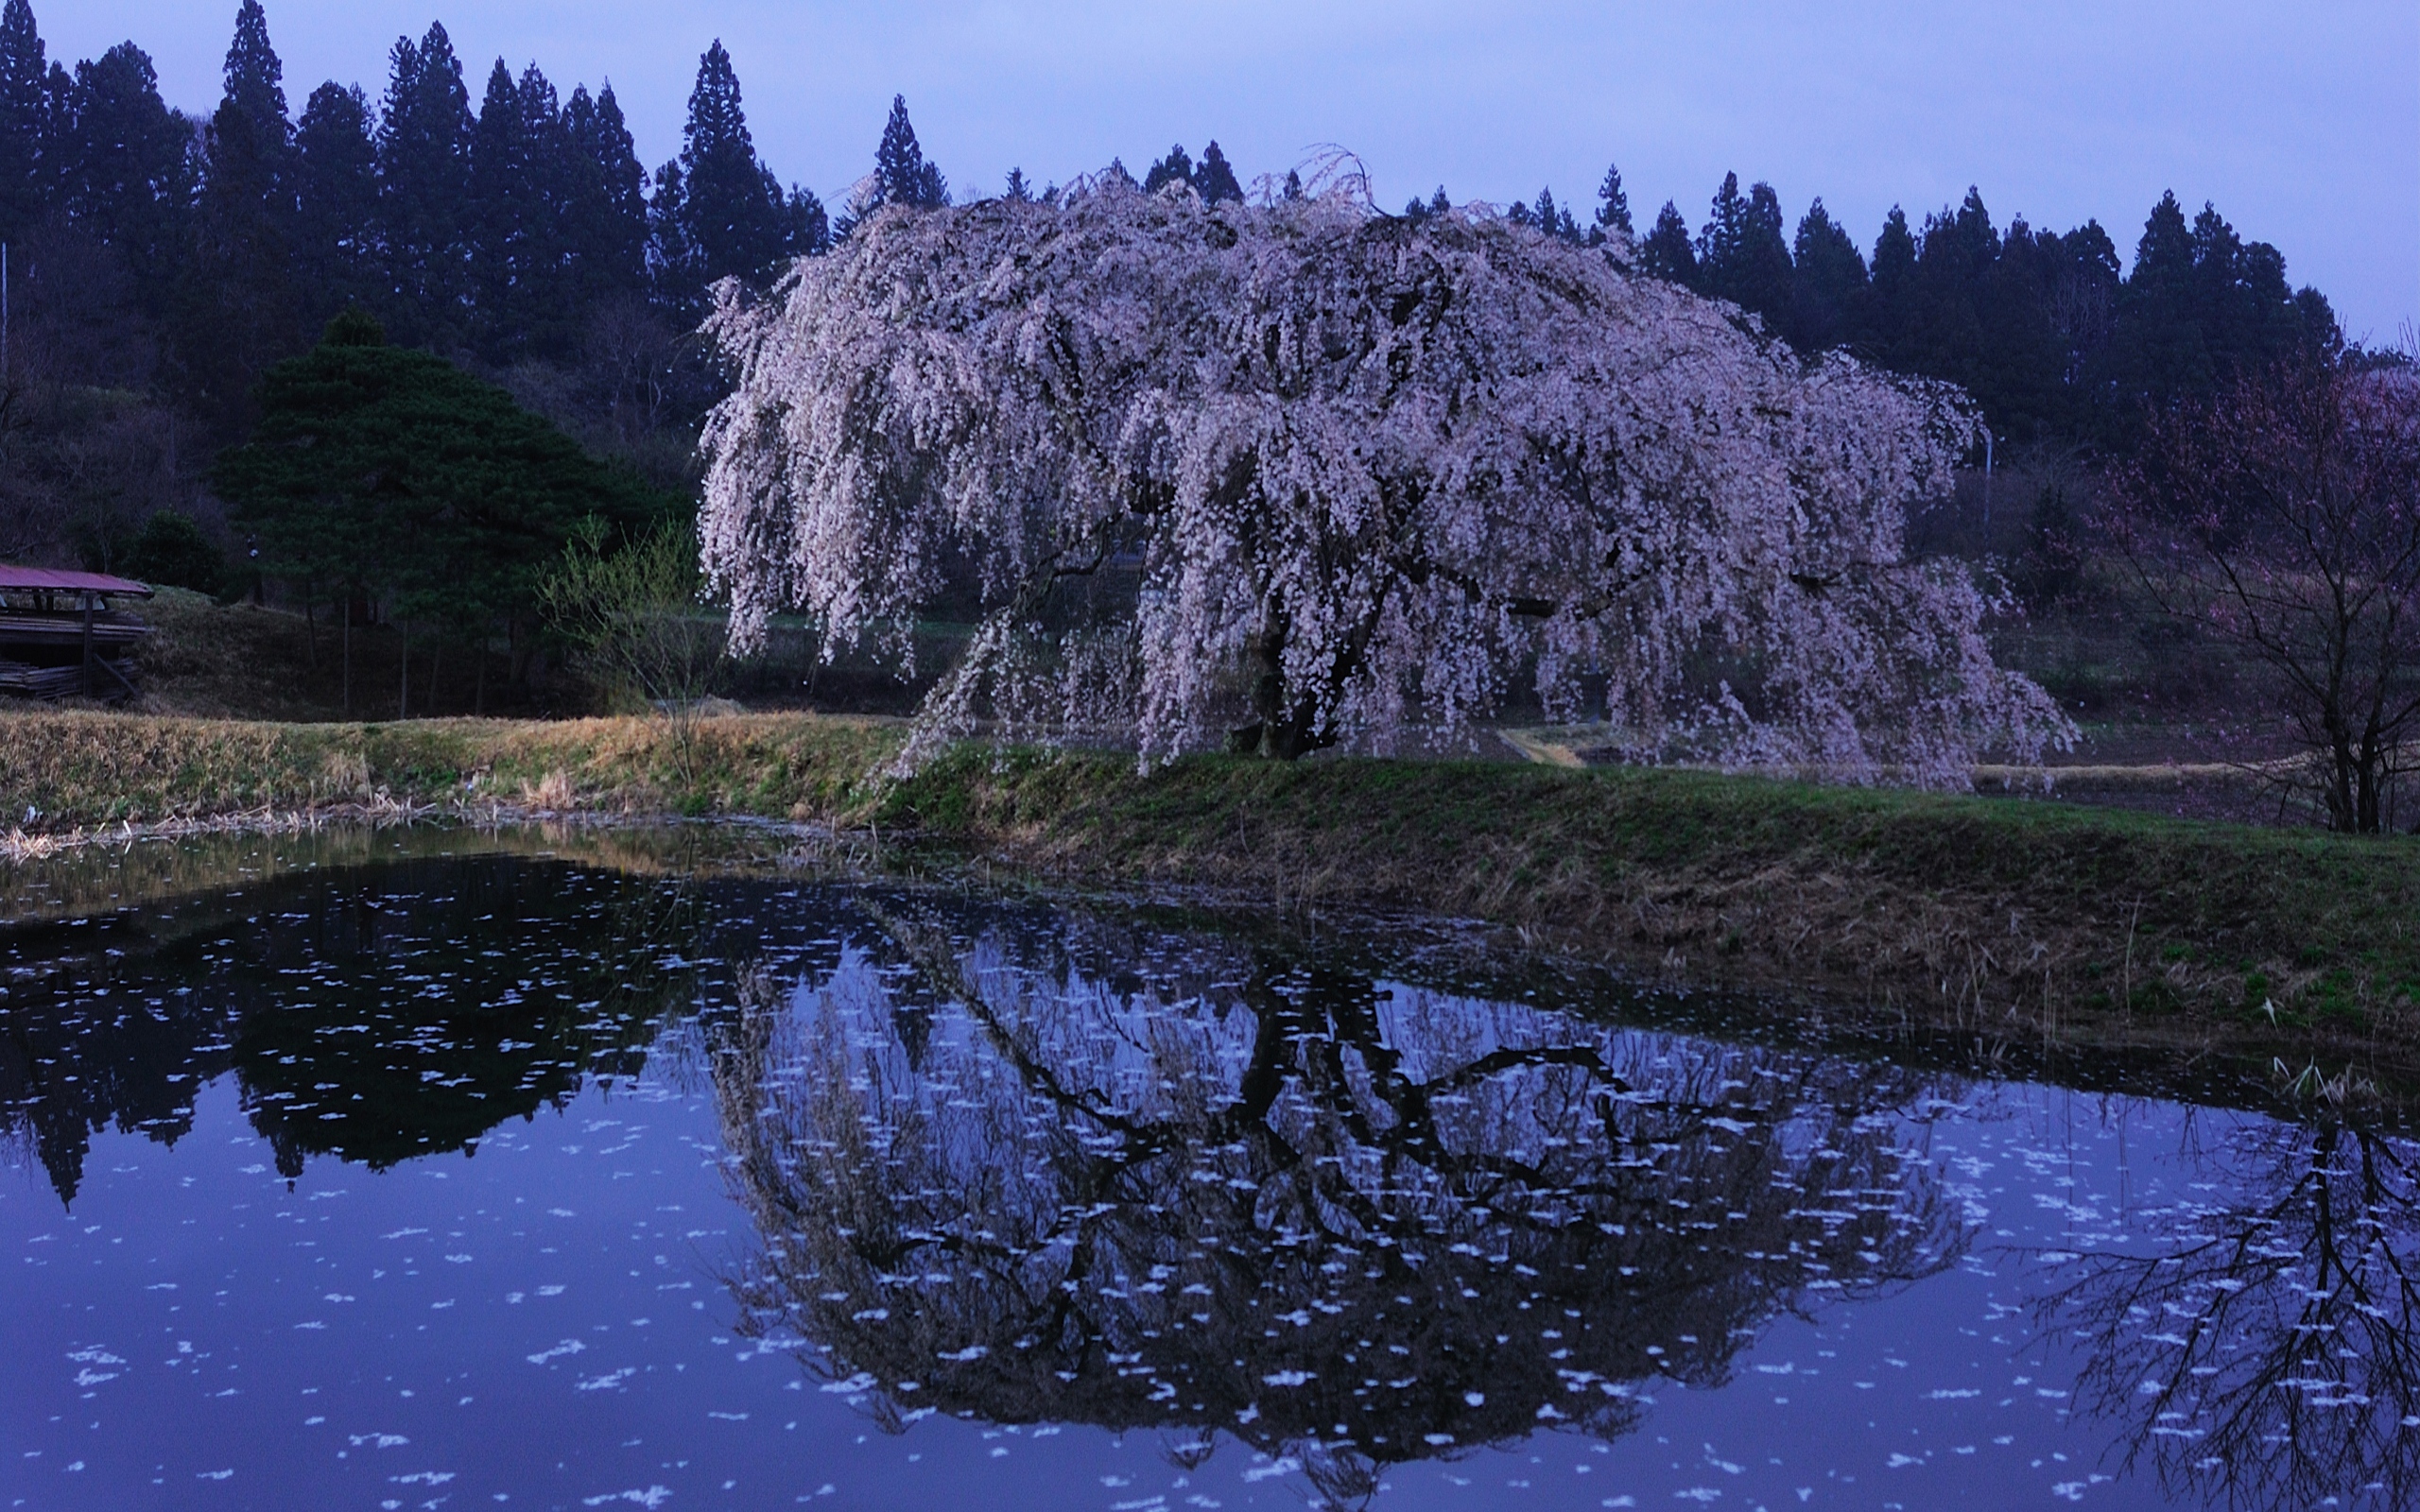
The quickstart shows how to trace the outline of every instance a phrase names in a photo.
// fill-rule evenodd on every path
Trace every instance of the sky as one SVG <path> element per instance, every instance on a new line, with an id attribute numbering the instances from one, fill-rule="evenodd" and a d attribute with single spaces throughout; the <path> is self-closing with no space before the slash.
<path id="1" fill-rule="evenodd" d="M 562 93 L 611 79 L 648 164 L 675 155 L 699 54 L 718 36 L 733 52 L 757 148 L 779 175 L 837 203 L 869 168 L 892 94 L 905 94 L 923 146 L 959 192 L 995 190 L 1012 164 L 1041 183 L 1122 162 L 1137 175 L 1173 142 L 1199 152 L 1214 137 L 1248 182 L 1336 143 L 1359 155 L 1384 205 L 1443 186 L 1455 201 L 1531 199 L 1543 185 L 1584 213 L 1609 163 L 1618 163 L 1642 229 L 1668 198 L 1697 226 L 1725 171 L 1773 183 L 1793 223 L 1816 195 L 1868 246 L 1894 203 L 1918 219 L 1979 186 L 1996 224 L 2016 215 L 2059 231 L 2097 217 L 2129 258 L 2152 203 L 2171 188 L 2191 211 L 2211 200 L 2242 235 L 2279 247 L 2291 280 L 2326 292 L 2350 335 L 2377 346 L 2408 342 L 2420 317 L 2420 7 L 2410 0 L 2194 0 L 1789 4 L 1782 0 L 1698 0 L 1668 4 L 1302 0 L 1046 5 L 904 0 L 856 6 L 758 0 L 264 0 L 293 108 L 326 77 L 381 93 L 392 41 L 441 19 L 462 58 L 475 102 L 493 60 L 539 64 Z M 170 104 L 201 114 L 215 106 L 235 0 L 34 0 L 50 54 L 72 61 L 130 38 L 152 54 Z"/>

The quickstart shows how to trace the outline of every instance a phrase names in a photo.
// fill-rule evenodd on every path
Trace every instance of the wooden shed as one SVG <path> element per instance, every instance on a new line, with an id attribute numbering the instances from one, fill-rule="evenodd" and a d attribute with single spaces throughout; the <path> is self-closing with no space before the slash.
<path id="1" fill-rule="evenodd" d="M 0 565 L 0 694 L 52 699 L 80 695 L 117 702 L 135 694 L 131 648 L 152 629 L 134 615 L 113 606 L 112 600 L 150 598 L 154 590 L 143 583 L 102 574 Z"/>

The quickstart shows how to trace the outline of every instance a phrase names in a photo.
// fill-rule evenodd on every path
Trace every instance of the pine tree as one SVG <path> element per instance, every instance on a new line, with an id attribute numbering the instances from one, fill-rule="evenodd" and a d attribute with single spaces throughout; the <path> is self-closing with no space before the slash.
<path id="1" fill-rule="evenodd" d="M 99 60 L 78 62 L 74 77 L 71 111 L 64 135 L 68 150 L 66 198 L 69 212 L 123 256 L 146 300 L 162 304 L 176 284 L 193 206 L 193 130 L 161 99 L 151 59 L 130 42 L 111 48 Z"/>
<path id="2" fill-rule="evenodd" d="M 58 165 L 46 151 L 53 134 L 44 47 L 27 0 L 9 0 L 0 11 L 0 239 L 18 240 L 52 205 Z"/>
<path id="3" fill-rule="evenodd" d="M 925 161 L 910 122 L 903 95 L 895 95 L 877 151 L 874 176 L 875 204 L 899 204 L 921 208 L 935 208 L 948 204 L 946 182 L 937 166 Z"/>
<path id="4" fill-rule="evenodd" d="M 1191 187 L 1194 175 L 1194 163 L 1180 143 L 1173 146 L 1167 156 L 1155 162 L 1147 172 L 1142 184 L 1144 193 L 1155 193 L 1171 182 L 1182 182 Z"/>
<path id="5" fill-rule="evenodd" d="M 1034 198 L 1032 191 L 1020 167 L 1012 166 L 1008 175 L 1003 188 L 1002 198 L 1015 202 L 1028 202 Z"/>
<path id="6" fill-rule="evenodd" d="M 1216 140 L 1209 143 L 1193 175 L 1192 181 L 1197 193 L 1208 203 L 1239 202 L 1244 197 L 1241 185 Z"/>
<path id="7" fill-rule="evenodd" d="M 1595 227 L 1601 232 L 1610 234 L 1616 232 L 1628 238 L 1633 232 L 1633 222 L 1626 193 L 1617 165 L 1610 165 L 1598 192 L 1599 203 L 1594 218 Z"/>
<path id="8" fill-rule="evenodd" d="M 1441 184 L 1437 188 L 1426 208 L 1431 215 L 1442 215 L 1448 213 L 1452 207 L 1444 187 Z"/>
<path id="9" fill-rule="evenodd" d="M 1699 270 L 1690 233 L 1685 221 L 1673 202 L 1668 199 L 1639 251 L 1640 263 L 1648 273 L 1692 289 L 1698 285 Z"/>
<path id="10" fill-rule="evenodd" d="M 441 24 L 433 24 L 420 43 L 399 38 L 391 55 L 393 65 L 378 137 L 383 240 L 388 265 L 389 325 L 406 345 L 450 338 L 460 330 L 467 313 L 470 149 L 473 121 L 460 66 Z"/>
<path id="11" fill-rule="evenodd" d="M 1814 200 L 1798 226 L 1792 250 L 1793 279 L 1790 315 L 1787 329 L 1789 343 L 1802 352 L 1823 352 L 1850 342 L 1863 330 L 1867 294 L 1867 269 L 1864 258 L 1846 231 L 1831 218 L 1820 197 Z"/>
<path id="12" fill-rule="evenodd" d="M 308 319 L 321 320 L 353 303 L 366 307 L 379 300 L 377 162 L 369 103 L 361 90 L 326 82 L 310 94 L 296 129 L 294 159 L 296 217 L 292 247 L 297 282 Z"/>
<path id="13" fill-rule="evenodd" d="M 738 81 L 729 55 L 717 39 L 703 57 L 690 100 L 680 167 L 683 193 L 677 211 L 687 261 L 671 291 L 683 311 L 694 310 L 706 286 L 727 276 L 760 280 L 780 266 L 791 249 L 791 216 L 778 182 L 758 161 L 746 123 Z"/>

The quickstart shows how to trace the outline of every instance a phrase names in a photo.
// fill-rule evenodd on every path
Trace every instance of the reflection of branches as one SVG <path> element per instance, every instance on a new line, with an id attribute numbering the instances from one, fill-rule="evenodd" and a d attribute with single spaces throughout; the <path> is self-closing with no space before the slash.
<path id="1" fill-rule="evenodd" d="M 889 1414 L 936 1408 L 1015 1422 L 1046 1417 L 1169 1432 L 1195 1463 L 1219 1429 L 1301 1463 L 1332 1503 L 1366 1500 L 1378 1466 L 1566 1423 L 1607 1436 L 1634 1426 L 1641 1382 L 1720 1383 L 1739 1342 L 1773 1312 L 1930 1272 L 1958 1248 L 1959 1228 L 1920 1167 L 1901 1168 L 1892 1119 L 1862 1117 L 1914 1090 L 1900 1074 L 1583 1026 L 1557 1014 L 1438 996 L 1334 971 L 1233 956 L 1151 982 L 1082 968 L 1051 945 L 1021 952 L 996 932 L 971 948 L 926 925 L 885 919 L 884 966 L 858 955 L 782 1007 L 769 983 L 723 1029 L 715 1078 L 736 1188 L 767 1247 L 739 1290 L 755 1335 L 806 1340 Z M 940 999 L 912 1061 L 891 1000 L 920 980 Z"/>
<path id="2" fill-rule="evenodd" d="M 2172 1492 L 2202 1482 L 2242 1507 L 2311 1507 L 2332 1494 L 2373 1486 L 2386 1492 L 2379 1504 L 2411 1505 L 2420 1497 L 2420 1441 L 2408 1418 L 2420 1399 L 2420 1161 L 2411 1143 L 2333 1120 L 2312 1128 L 2273 1125 L 2256 1136 L 2261 1147 L 2238 1152 L 2246 1167 L 2276 1171 L 2274 1186 L 2233 1205 L 2187 1210 L 2187 1231 L 2163 1255 L 2097 1257 L 2082 1280 L 2045 1301 L 2046 1316 L 2087 1340 L 2094 1353 L 2079 1383 L 2079 1400 L 2103 1415 L 2132 1422 L 2129 1462 L 2148 1452 Z"/>

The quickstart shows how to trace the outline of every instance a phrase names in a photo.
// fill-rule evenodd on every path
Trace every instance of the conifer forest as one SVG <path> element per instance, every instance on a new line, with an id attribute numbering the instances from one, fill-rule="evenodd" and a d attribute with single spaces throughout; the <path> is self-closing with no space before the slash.
<path id="1" fill-rule="evenodd" d="M 795 257 L 821 255 L 877 206 L 1052 194 L 1015 171 L 1003 186 L 951 185 L 920 146 L 904 100 L 868 129 L 871 172 L 855 186 L 786 183 L 751 141 L 737 60 L 717 41 L 702 52 L 678 156 L 643 163 L 612 88 L 458 57 L 441 23 L 393 43 L 383 80 L 288 84 L 259 0 L 244 0 L 224 61 L 224 95 L 203 114 L 169 104 L 138 41 L 75 62 L 48 55 L 29 0 L 9 0 L 0 17 L 0 237 L 10 249 L 11 349 L 0 422 L 0 557 L 213 578 L 217 553 L 241 569 L 257 546 L 210 484 L 214 458 L 251 436 L 268 369 L 310 349 L 339 312 L 365 311 L 395 345 L 427 351 L 494 387 L 667 499 L 693 491 L 697 429 L 729 377 L 693 335 L 717 280 L 766 285 Z M 1994 443 L 2121 459 L 2137 444 L 2145 412 L 2302 349 L 2342 342 L 2325 295 L 2290 281 L 2287 256 L 2182 190 L 2159 198 L 2139 228 L 1996 222 L 1980 187 L 1954 205 L 1895 209 L 1879 228 L 1841 225 L 1817 197 L 1791 228 L 1774 186 L 1727 176 L 1702 209 L 1634 207 L 1617 166 L 1593 191 L 1503 201 L 1507 218 L 1578 244 L 1624 235 L 1653 274 L 1737 305 L 1803 353 L 1843 349 L 1873 366 L 1958 384 L 1979 404 Z M 1196 158 L 1183 145 L 1137 160 L 1145 191 L 1183 180 L 1212 203 L 1301 183 L 1291 163 L 1232 165 L 1214 141 Z M 1401 212 L 1415 221 L 1461 203 L 1443 186 Z"/>

